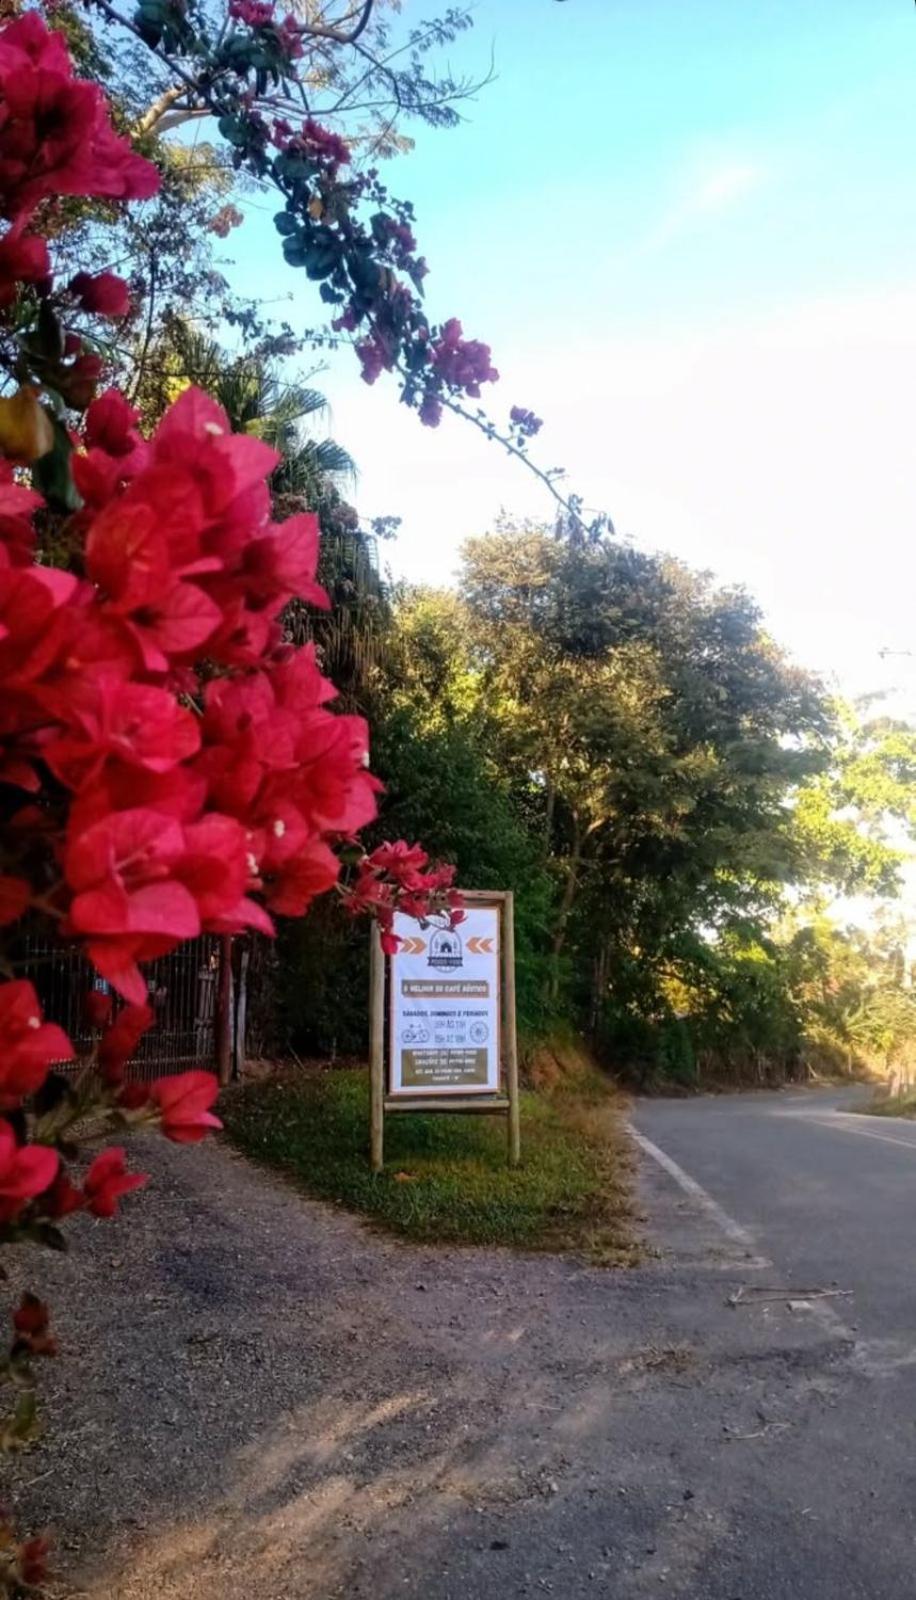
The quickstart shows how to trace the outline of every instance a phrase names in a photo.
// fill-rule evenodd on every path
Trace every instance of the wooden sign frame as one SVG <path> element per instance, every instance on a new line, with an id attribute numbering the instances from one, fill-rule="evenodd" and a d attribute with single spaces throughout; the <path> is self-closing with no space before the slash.
<path id="1" fill-rule="evenodd" d="M 469 905 L 497 908 L 500 914 L 501 983 L 500 1084 L 497 1094 L 460 1094 L 455 1092 L 415 1095 L 386 1093 L 386 1010 L 389 1003 L 390 964 L 382 951 L 378 927 L 374 923 L 370 937 L 370 1146 L 372 1171 L 382 1172 L 384 1164 L 384 1123 L 386 1114 L 443 1112 L 504 1115 L 507 1120 L 507 1156 L 510 1167 L 520 1164 L 520 1120 L 516 1015 L 514 925 L 514 899 L 512 891 L 462 891 L 462 897 Z"/>

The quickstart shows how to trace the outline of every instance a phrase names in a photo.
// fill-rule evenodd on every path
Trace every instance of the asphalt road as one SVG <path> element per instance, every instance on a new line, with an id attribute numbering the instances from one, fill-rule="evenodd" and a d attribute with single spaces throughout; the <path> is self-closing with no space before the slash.
<path id="1" fill-rule="evenodd" d="M 859 1087 L 838 1091 L 807 1091 L 641 1102 L 633 1126 L 678 1166 L 721 1210 L 720 1225 L 732 1222 L 749 1235 L 750 1244 L 774 1265 L 762 1276 L 792 1289 L 800 1299 L 805 1287 L 843 1291 L 828 1302 L 835 1315 L 856 1334 L 859 1361 L 889 1359 L 894 1349 L 903 1364 L 916 1360 L 916 1122 L 876 1118 L 856 1113 L 869 1094 Z"/>
<path id="2" fill-rule="evenodd" d="M 708 1250 L 719 1233 L 723 1274 L 737 1283 L 734 1325 L 786 1314 L 823 1332 L 825 1343 L 801 1356 L 797 1370 L 809 1376 L 760 1407 L 760 1436 L 743 1442 L 754 1453 L 750 1465 L 733 1451 L 742 1482 L 728 1481 L 713 1455 L 701 1471 L 702 1481 L 723 1512 L 723 1538 L 702 1576 L 681 1591 L 692 1600 L 834 1600 L 912 1600 L 916 1587 L 916 1124 L 855 1114 L 867 1096 L 860 1088 L 639 1103 L 633 1121 L 644 1148 L 644 1171 L 655 1228 L 683 1262 L 689 1254 L 691 1220 Z M 719 1402 L 714 1381 L 707 1392 L 713 1406 Z M 737 1368 L 751 1371 L 748 1360 L 736 1354 Z M 774 1353 L 781 1339 L 772 1323 Z"/>
<path id="3" fill-rule="evenodd" d="M 40 1274 L 7 1284 L 11 1299 L 26 1283 L 51 1301 L 64 1359 L 41 1376 L 47 1440 L 11 1466 L 3 1489 L 24 1528 L 54 1527 L 64 1593 L 96 1600 L 536 1600 L 913 1600 L 916 1595 L 916 1126 L 848 1115 L 849 1095 L 794 1093 L 637 1104 L 634 1116 L 648 1258 L 635 1271 L 602 1270 L 570 1258 L 401 1245 L 302 1195 L 213 1143 L 190 1152 L 150 1138 L 142 1156 L 152 1182 L 126 1223 L 78 1221 L 74 1252 L 40 1258 Z"/>

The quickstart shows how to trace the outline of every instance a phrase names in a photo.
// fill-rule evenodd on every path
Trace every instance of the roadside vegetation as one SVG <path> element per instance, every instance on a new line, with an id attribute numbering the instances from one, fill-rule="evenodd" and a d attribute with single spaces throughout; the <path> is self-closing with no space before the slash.
<path id="1" fill-rule="evenodd" d="M 619 1265 L 633 1262 L 638 1252 L 628 1186 L 629 1152 L 621 1125 L 621 1101 L 601 1074 L 586 1064 L 538 1092 L 526 1091 L 522 1098 L 523 1162 L 517 1170 L 507 1168 L 504 1118 L 451 1115 L 390 1116 L 386 1121 L 386 1164 L 384 1174 L 373 1176 L 368 1167 L 369 1081 L 364 1067 L 298 1069 L 266 1082 L 253 1082 L 226 1096 L 221 1107 L 229 1136 L 243 1153 L 283 1172 L 312 1196 L 344 1205 L 388 1230 L 414 1241 L 579 1251 L 595 1262 Z"/>
<path id="2" fill-rule="evenodd" d="M 916 1057 L 916 1005 L 910 984 L 913 932 L 898 909 L 903 866 L 916 826 L 916 733 L 873 700 L 843 706 L 776 647 L 753 600 L 667 557 L 635 551 L 607 534 L 589 541 L 558 538 L 552 528 L 508 520 L 467 545 L 456 591 L 390 590 L 372 570 L 353 578 L 342 625 L 311 624 L 351 704 L 368 712 L 374 730 L 373 763 L 386 785 L 384 826 L 456 864 L 460 885 L 515 889 L 520 1026 L 529 1046 L 564 1030 L 579 1036 L 603 1067 L 641 1088 L 771 1085 L 825 1075 L 896 1072 Z M 278 997 L 282 1035 L 304 1056 L 365 1053 L 366 1011 L 349 999 L 366 991 L 366 942 L 330 902 L 288 936 Z M 835 912 L 853 896 L 872 911 L 849 926 Z"/>
<path id="3" fill-rule="evenodd" d="M 870 1115 L 911 1119 L 916 1118 L 916 1088 L 910 1086 L 898 1094 L 879 1094 L 865 1109 Z"/>

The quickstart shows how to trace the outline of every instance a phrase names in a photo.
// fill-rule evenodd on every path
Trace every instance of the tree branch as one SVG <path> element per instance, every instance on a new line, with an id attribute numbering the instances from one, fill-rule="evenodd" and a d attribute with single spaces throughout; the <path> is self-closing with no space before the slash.
<path id="1" fill-rule="evenodd" d="M 158 99 L 154 101 L 137 121 L 133 131 L 140 135 L 151 132 L 162 120 L 166 112 L 170 110 L 182 96 L 188 93 L 187 84 L 179 84 L 167 89 Z"/>
<path id="2" fill-rule="evenodd" d="M 150 257 L 149 304 L 144 340 L 131 392 L 131 399 L 135 400 L 139 392 L 153 338 L 153 321 L 156 304 L 157 272 L 157 258 L 154 250 Z"/>
<path id="3" fill-rule="evenodd" d="M 187 121 L 202 119 L 216 115 L 210 106 L 202 106 L 181 108 L 165 113 L 162 117 L 158 125 L 157 131 L 164 133 L 174 128 L 184 125 Z M 198 166 L 197 170 L 201 170 Z"/>
<path id="4" fill-rule="evenodd" d="M 301 24 L 298 31 L 301 35 L 326 39 L 335 43 L 346 45 L 355 43 L 368 25 L 376 0 L 365 0 L 357 22 L 349 33 L 340 28 L 317 23 Z"/>
<path id="5" fill-rule="evenodd" d="M 512 456 L 521 462 L 547 489 L 560 508 L 567 514 L 578 527 L 585 528 L 582 512 L 583 508 L 576 497 L 564 495 L 557 486 L 557 474 L 540 468 L 521 447 L 515 444 L 509 436 L 500 433 L 493 422 L 468 410 L 461 403 L 440 392 L 437 397 L 441 404 L 478 428 L 490 442 L 497 442 Z M 609 517 L 602 513 L 599 519 L 609 533 L 614 534 L 614 527 Z"/>

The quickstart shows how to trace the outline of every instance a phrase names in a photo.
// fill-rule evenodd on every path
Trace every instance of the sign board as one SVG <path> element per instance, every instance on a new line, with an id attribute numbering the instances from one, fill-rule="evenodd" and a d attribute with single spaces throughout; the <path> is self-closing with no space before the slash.
<path id="1" fill-rule="evenodd" d="M 431 925 L 424 928 L 412 918 L 397 915 L 393 927 L 401 941 L 397 953 L 390 958 L 390 1020 L 389 1091 L 392 1096 L 494 1095 L 499 1092 L 501 1048 L 501 921 L 499 905 L 469 904 L 464 921 L 454 930 Z"/>

